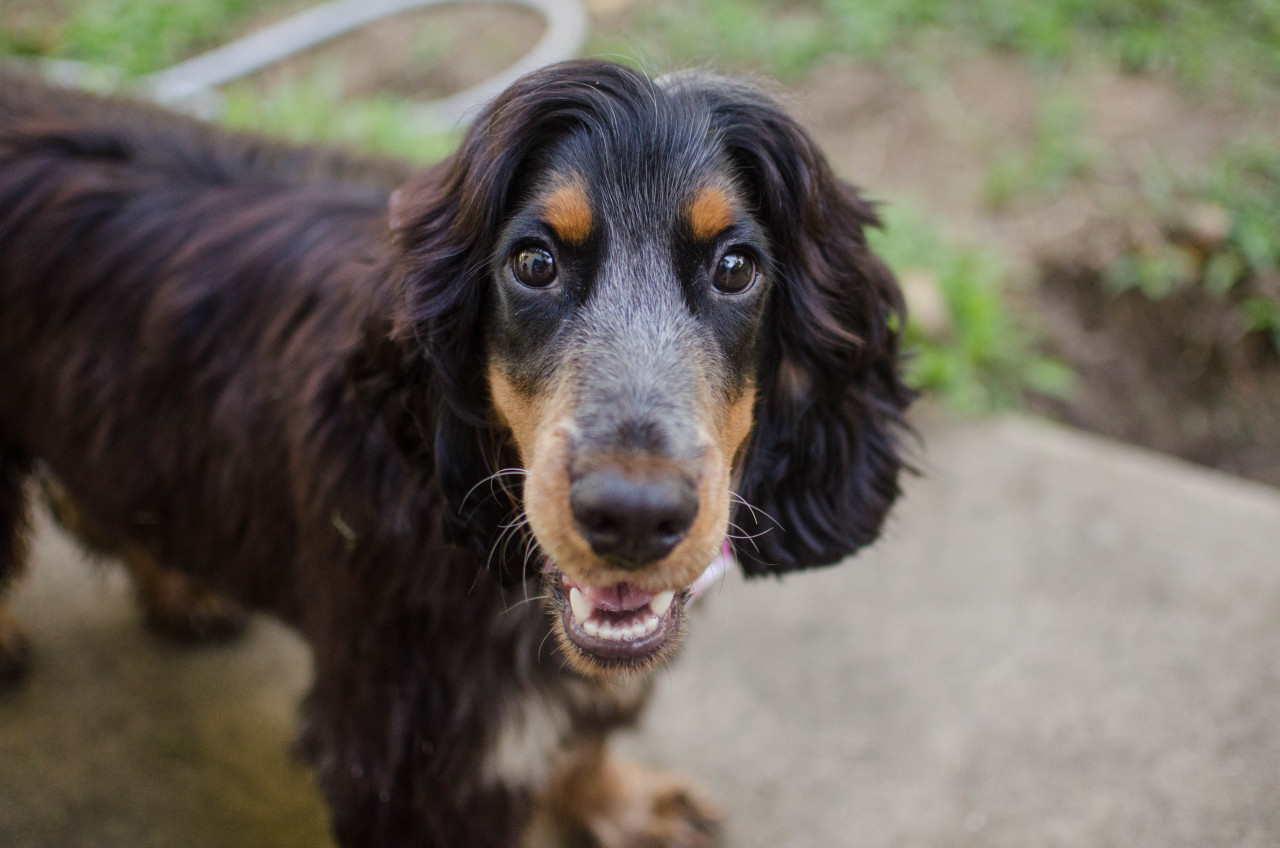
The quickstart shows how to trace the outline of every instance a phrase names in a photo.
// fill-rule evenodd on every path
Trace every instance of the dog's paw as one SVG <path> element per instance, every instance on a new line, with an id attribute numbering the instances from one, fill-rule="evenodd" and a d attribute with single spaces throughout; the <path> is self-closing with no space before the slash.
<path id="1" fill-rule="evenodd" d="M 248 616 L 245 610 L 234 602 L 201 586 L 190 578 L 178 572 L 165 570 L 148 576 L 147 584 L 142 592 L 147 622 L 153 629 L 168 637 L 185 643 L 213 643 L 227 641 L 241 635 L 247 626 Z"/>
<path id="2" fill-rule="evenodd" d="M 706 798 L 700 790 L 684 779 L 624 762 L 607 761 L 592 773 L 582 775 L 571 784 L 572 795 L 563 799 L 562 813 L 569 821 L 572 845 L 576 848 L 713 848 L 720 843 L 723 816 L 718 807 Z"/>
<path id="3" fill-rule="evenodd" d="M 25 676 L 30 667 L 30 645 L 14 617 L 6 610 L 0 607 L 0 689 L 15 683 Z"/>
<path id="4" fill-rule="evenodd" d="M 650 796 L 634 799 L 638 806 L 635 817 L 644 821 L 632 832 L 623 832 L 615 842 L 601 842 L 601 848 L 709 848 L 719 844 L 722 819 L 719 809 L 691 787 L 672 779 L 669 784 Z"/>

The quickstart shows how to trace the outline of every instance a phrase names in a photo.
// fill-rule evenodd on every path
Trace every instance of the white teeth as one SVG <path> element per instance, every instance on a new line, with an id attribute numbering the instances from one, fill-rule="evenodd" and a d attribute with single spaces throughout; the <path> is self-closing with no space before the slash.
<path id="1" fill-rule="evenodd" d="M 602 640 L 619 641 L 633 641 L 650 635 L 658 630 L 661 624 L 661 619 L 657 616 L 650 614 L 643 619 L 624 624 L 609 621 L 589 618 L 579 622 L 582 629 L 588 636 Z"/>
<path id="2" fill-rule="evenodd" d="M 569 596 L 569 601 L 573 616 L 579 623 L 585 625 L 591 617 L 592 611 L 592 606 L 585 598 L 581 591 L 576 587 L 571 589 Z"/>
<path id="3" fill-rule="evenodd" d="M 642 608 L 618 621 L 603 613 L 598 611 L 579 588 L 571 587 L 568 593 L 568 601 L 572 619 L 587 636 L 595 639 L 622 642 L 643 639 L 655 633 L 661 628 L 663 619 L 674 601 L 675 591 L 669 590 L 658 593 L 651 598 L 647 609 Z"/>

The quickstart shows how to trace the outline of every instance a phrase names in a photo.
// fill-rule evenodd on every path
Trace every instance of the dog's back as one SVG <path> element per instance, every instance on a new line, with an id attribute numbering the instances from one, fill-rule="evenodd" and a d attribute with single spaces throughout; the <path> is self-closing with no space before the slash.
<path id="1" fill-rule="evenodd" d="M 117 550 L 126 543 L 185 560 L 184 567 L 201 573 L 200 550 L 227 561 L 250 549 L 256 556 L 238 566 L 250 572 L 266 557 L 287 557 L 290 515 L 255 513 L 252 503 L 289 504 L 286 443 L 282 433 L 301 394 L 289 374 L 330 375 L 341 369 L 336 359 L 363 317 L 342 292 L 384 277 L 367 271 L 385 260 L 386 196 L 404 175 L 398 166 L 236 136 L 147 106 L 60 90 L 24 79 L 0 78 L 0 540 L 0 581 L 16 567 L 22 479 L 38 459 L 83 509 L 96 543 Z M 187 500 L 179 510 L 171 500 L 177 491 Z M 216 512 L 218 521 L 194 520 Z"/>

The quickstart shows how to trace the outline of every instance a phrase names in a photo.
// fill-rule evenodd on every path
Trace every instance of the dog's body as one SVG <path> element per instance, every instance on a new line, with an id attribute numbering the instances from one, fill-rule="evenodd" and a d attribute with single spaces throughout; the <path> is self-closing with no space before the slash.
<path id="1" fill-rule="evenodd" d="M 713 814 L 677 784 L 617 766 L 603 756 L 604 734 L 633 718 L 644 696 L 642 671 L 669 655 L 684 629 L 684 606 L 734 523 L 744 568 L 756 575 L 833 562 L 874 538 L 897 489 L 896 429 L 910 394 L 899 383 L 893 313 L 901 311 L 895 284 L 861 239 L 871 211 L 833 177 L 804 134 L 761 95 L 714 78 L 678 77 L 663 83 L 606 63 L 570 63 L 521 80 L 481 117 L 454 158 L 416 177 L 399 166 L 239 138 L 155 110 L 4 79 L 0 88 L 0 586 L 19 569 L 25 477 L 43 471 L 65 524 L 134 569 L 153 608 L 175 601 L 155 586 L 180 578 L 183 602 L 219 596 L 280 616 L 304 634 L 316 657 L 303 737 L 345 846 L 516 846 L 536 810 L 606 846 L 710 844 Z M 0 608 L 0 664 L 17 665 L 17 636 Z"/>

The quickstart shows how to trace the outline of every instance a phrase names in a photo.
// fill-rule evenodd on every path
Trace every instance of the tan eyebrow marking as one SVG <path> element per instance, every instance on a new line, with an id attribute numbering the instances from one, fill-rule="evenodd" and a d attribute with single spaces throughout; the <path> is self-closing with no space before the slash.
<path id="1" fill-rule="evenodd" d="M 689 224 L 694 237 L 702 241 L 709 241 L 731 225 L 735 216 L 735 203 L 725 188 L 719 185 L 712 184 L 700 188 L 694 196 L 690 204 L 687 215 Z"/>
<path id="2" fill-rule="evenodd" d="M 574 176 L 558 185 L 546 198 L 543 202 L 542 210 L 545 221 L 562 241 L 572 244 L 580 244 L 585 241 L 591 231 L 593 220 L 592 212 L 588 198 L 580 177 Z"/>

